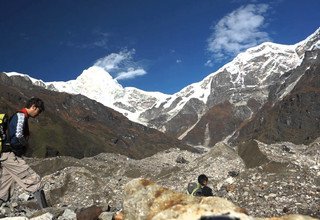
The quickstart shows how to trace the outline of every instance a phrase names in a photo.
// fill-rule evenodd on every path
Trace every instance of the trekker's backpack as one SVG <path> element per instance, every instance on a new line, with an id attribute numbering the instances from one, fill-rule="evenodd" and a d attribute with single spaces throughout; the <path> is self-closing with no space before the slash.
<path id="1" fill-rule="evenodd" d="M 201 189 L 201 185 L 199 183 L 193 182 L 189 182 L 191 183 L 188 183 L 187 189 L 187 193 L 190 195 L 195 196 L 201 196 L 202 192 Z"/>
<path id="2" fill-rule="evenodd" d="M 2 152 L 3 147 L 6 143 L 7 137 L 7 130 L 9 122 L 8 116 L 9 115 L 5 114 L 0 113 L 0 152 Z"/>

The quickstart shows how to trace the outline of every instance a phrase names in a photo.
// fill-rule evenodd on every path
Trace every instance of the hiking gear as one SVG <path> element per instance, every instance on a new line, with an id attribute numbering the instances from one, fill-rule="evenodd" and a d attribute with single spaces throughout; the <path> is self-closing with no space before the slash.
<path id="1" fill-rule="evenodd" d="M 200 196 L 201 194 L 201 186 L 200 184 L 195 182 L 192 182 L 188 184 L 187 189 L 188 194 L 194 196 Z"/>
<path id="2" fill-rule="evenodd" d="M 40 176 L 32 170 L 28 164 L 20 157 L 18 157 L 12 152 L 2 152 L 0 159 L 1 160 L 0 179 L 1 186 L 0 189 L 0 199 L 7 201 L 12 194 L 16 184 L 23 188 L 25 190 L 32 193 L 42 188 Z"/>
<path id="3" fill-rule="evenodd" d="M 7 114 L 0 114 L 0 152 L 2 152 L 2 149 L 5 144 L 6 144 L 7 138 L 8 119 L 8 118 Z"/>
<path id="4" fill-rule="evenodd" d="M 41 188 L 40 190 L 37 190 L 34 194 L 35 200 L 36 198 L 37 203 L 41 209 L 48 207 L 48 206 L 44 192 Z"/>

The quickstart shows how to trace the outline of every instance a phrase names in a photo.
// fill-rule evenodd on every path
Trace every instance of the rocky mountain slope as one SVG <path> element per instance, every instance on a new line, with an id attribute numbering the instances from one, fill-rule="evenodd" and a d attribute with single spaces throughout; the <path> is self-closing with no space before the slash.
<path id="1" fill-rule="evenodd" d="M 290 92 L 303 73 L 310 67 L 303 65 L 306 69 L 298 68 L 303 60 L 304 55 L 302 52 L 311 48 L 320 41 L 320 29 L 317 32 L 304 41 L 296 45 L 290 46 L 279 45 L 270 43 L 265 43 L 240 54 L 231 62 L 213 74 L 209 75 L 202 83 L 203 87 L 207 87 L 210 91 L 206 101 L 202 103 L 197 99 L 191 99 L 184 105 L 183 109 L 172 118 L 166 122 L 166 131 L 175 135 L 193 145 L 199 145 L 212 146 L 219 141 L 223 140 L 233 133 L 240 124 L 255 115 L 258 109 L 271 99 L 275 102 Z M 277 97 L 269 95 L 275 90 L 274 85 L 282 85 L 282 89 L 278 91 Z M 294 74 L 288 74 L 288 72 L 297 68 L 301 72 Z M 162 116 L 159 120 L 154 118 L 151 123 L 155 121 L 156 123 L 166 117 Z M 192 115 L 193 121 L 185 120 L 185 118 L 191 118 Z M 190 89 L 190 94 L 196 89 Z M 176 129 L 180 125 L 183 129 Z"/>
<path id="2" fill-rule="evenodd" d="M 72 95 L 65 93 L 56 92 L 33 85 L 30 79 L 18 76 L 9 77 L 4 74 L 0 74 L 0 101 L 1 99 L 0 112 L 12 114 L 19 108 L 23 107 L 26 100 L 33 96 L 37 96 L 43 99 L 47 110 L 39 117 L 34 120 L 30 119 L 31 134 L 30 145 L 32 148 L 28 149 L 28 155 L 43 157 L 62 155 L 67 155 L 79 158 L 96 155 L 102 152 L 112 152 L 122 154 L 132 158 L 142 158 L 153 155 L 157 152 L 174 147 L 185 149 L 194 150 L 190 147 L 185 145 L 175 138 L 158 131 L 130 121 L 121 114 L 93 100 L 81 95 Z"/>
<path id="3" fill-rule="evenodd" d="M 320 98 L 319 100 L 320 94 L 320 48 L 306 53 L 304 60 L 299 67 L 288 72 L 282 77 L 283 83 L 273 85 L 273 89 L 269 96 L 269 101 L 262 107 L 257 112 L 251 119 L 242 124 L 238 132 L 236 132 L 233 138 L 237 142 L 239 142 L 254 138 L 265 143 L 275 143 L 281 141 L 289 141 L 298 144 L 306 143 L 307 144 L 319 137 L 320 127 Z M 291 92 L 284 97 L 283 92 L 289 84 L 293 84 Z M 292 82 L 292 78 L 300 78 L 296 82 Z"/>

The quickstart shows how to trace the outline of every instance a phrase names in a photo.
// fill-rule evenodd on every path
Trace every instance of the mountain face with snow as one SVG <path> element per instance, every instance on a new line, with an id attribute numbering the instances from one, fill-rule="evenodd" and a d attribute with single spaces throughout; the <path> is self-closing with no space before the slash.
<path id="1" fill-rule="evenodd" d="M 273 90 L 270 94 L 270 98 L 251 119 L 243 123 L 241 127 L 229 140 L 235 144 L 246 141 L 250 139 L 255 139 L 265 143 L 275 143 L 281 141 L 291 142 L 297 144 L 308 144 L 319 137 L 320 127 L 320 48 L 306 52 L 303 62 L 296 68 L 286 73 L 286 75 L 282 76 L 284 83 L 280 86 L 275 85 Z M 287 90 L 286 85 L 291 83 L 292 78 L 298 78 L 293 89 L 287 95 L 282 97 L 281 90 Z"/>
<path id="2" fill-rule="evenodd" d="M 190 85 L 163 102 L 141 114 L 141 117 L 149 119 L 149 125 L 165 132 L 171 133 L 193 145 L 198 145 L 211 146 L 232 134 L 241 123 L 251 118 L 270 98 L 274 100 L 280 100 L 294 88 L 295 84 L 299 81 L 301 74 L 288 74 L 288 72 L 298 67 L 301 63 L 304 57 L 304 53 L 309 50 L 314 49 L 315 45 L 319 45 L 320 39 L 320 28 L 317 31 L 305 40 L 295 45 L 282 45 L 271 43 L 264 43 L 238 55 L 234 60 L 208 76 L 200 82 Z"/>
<path id="3" fill-rule="evenodd" d="M 124 88 L 102 68 L 94 66 L 84 71 L 77 79 L 66 82 L 43 82 L 39 80 L 32 79 L 33 83 L 55 91 L 84 95 L 120 112 L 131 120 L 173 135 L 193 145 L 211 146 L 231 135 L 245 121 L 251 119 L 266 102 L 280 100 L 290 93 L 301 77 L 301 73 L 287 74 L 300 65 L 306 51 L 318 49 L 320 40 L 320 28 L 317 31 L 306 39 L 294 45 L 283 45 L 272 43 L 263 43 L 240 54 L 232 61 L 199 82 L 189 85 L 173 95 L 168 95 L 157 92 L 147 92 L 134 88 Z M 8 73 L 8 75 L 15 75 L 15 73 Z"/>

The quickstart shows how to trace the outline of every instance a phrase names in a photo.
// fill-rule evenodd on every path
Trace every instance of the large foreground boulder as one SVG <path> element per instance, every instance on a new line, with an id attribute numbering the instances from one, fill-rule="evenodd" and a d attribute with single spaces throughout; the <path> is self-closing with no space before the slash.
<path id="1" fill-rule="evenodd" d="M 183 220 L 214 219 L 239 219 L 243 220 L 250 219 L 265 219 L 263 218 L 255 218 L 246 214 L 246 210 L 239 207 L 226 199 L 217 197 L 194 197 L 186 194 L 175 192 L 160 186 L 151 181 L 139 178 L 141 179 L 135 179 L 129 182 L 125 187 L 125 194 L 123 206 L 124 210 L 124 218 L 130 220 L 168 220 L 172 219 Z M 267 219 L 280 219 L 301 220 L 314 219 L 310 217 L 299 215 L 291 215 L 282 217 L 264 218 Z"/>

